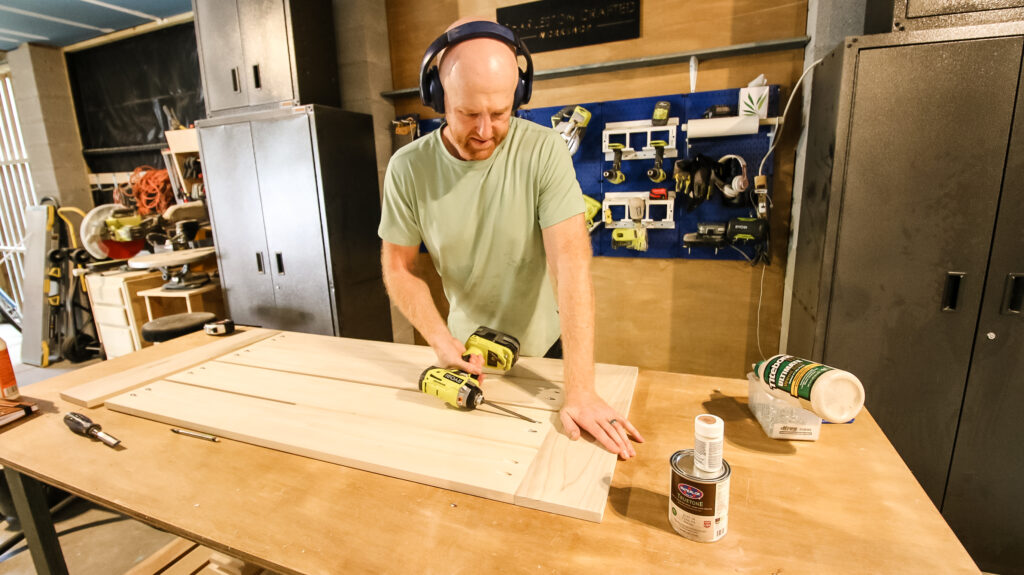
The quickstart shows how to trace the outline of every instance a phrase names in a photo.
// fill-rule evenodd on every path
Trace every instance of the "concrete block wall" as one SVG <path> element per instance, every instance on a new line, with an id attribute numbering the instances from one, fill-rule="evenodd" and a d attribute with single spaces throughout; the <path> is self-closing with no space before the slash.
<path id="1" fill-rule="evenodd" d="M 382 190 L 385 171 L 391 155 L 391 123 L 395 116 L 394 105 L 390 100 L 382 97 L 379 93 L 392 89 L 392 77 L 386 7 L 385 3 L 374 0 L 333 0 L 333 7 L 342 109 L 371 114 L 374 122 L 374 136 L 377 162 L 379 191 Z M 414 331 L 407 319 L 392 306 L 392 321 L 394 341 L 402 343 L 414 343 Z"/>
<path id="2" fill-rule="evenodd" d="M 76 119 L 64 56 L 60 48 L 26 44 L 7 54 L 18 113 L 29 159 L 30 170 L 37 197 L 51 196 L 57 198 L 61 205 L 74 206 L 87 210 L 93 206 L 87 178 L 87 169 L 82 152 L 81 140 Z"/>

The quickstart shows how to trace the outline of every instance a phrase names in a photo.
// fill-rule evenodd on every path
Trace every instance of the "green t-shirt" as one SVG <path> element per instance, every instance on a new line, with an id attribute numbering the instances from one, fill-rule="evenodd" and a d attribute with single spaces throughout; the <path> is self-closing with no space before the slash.
<path id="1" fill-rule="evenodd" d="M 563 140 L 551 129 L 513 117 L 507 136 L 486 161 L 463 161 L 452 156 L 442 143 L 441 128 L 399 149 L 390 160 L 386 173 L 379 237 L 391 243 L 404 246 L 425 245 L 441 277 L 450 307 L 448 326 L 454 337 L 464 342 L 480 325 L 489 327 L 519 338 L 522 356 L 542 356 L 560 335 L 556 296 L 549 280 L 541 230 L 584 211 L 584 204 L 568 150 Z"/>

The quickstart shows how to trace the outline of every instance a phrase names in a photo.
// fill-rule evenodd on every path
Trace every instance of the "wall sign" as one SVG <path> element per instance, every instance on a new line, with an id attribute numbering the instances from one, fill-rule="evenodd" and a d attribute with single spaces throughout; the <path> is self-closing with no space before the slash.
<path id="1" fill-rule="evenodd" d="M 635 38 L 640 37 L 640 0 L 621 0 L 609 2 L 578 0 L 540 0 L 533 2 L 497 9 L 497 21 L 515 31 L 524 42 L 531 53 L 536 53 Z"/>

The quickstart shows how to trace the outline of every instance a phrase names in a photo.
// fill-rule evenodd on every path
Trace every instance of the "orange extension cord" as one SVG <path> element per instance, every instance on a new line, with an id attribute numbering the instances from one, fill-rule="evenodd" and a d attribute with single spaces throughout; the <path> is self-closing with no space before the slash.
<path id="1" fill-rule="evenodd" d="M 173 193 L 167 169 L 158 170 L 150 166 L 138 166 L 132 173 L 129 179 L 129 186 L 118 188 L 115 201 L 127 206 L 134 203 L 142 217 L 153 213 L 160 215 L 174 202 Z"/>

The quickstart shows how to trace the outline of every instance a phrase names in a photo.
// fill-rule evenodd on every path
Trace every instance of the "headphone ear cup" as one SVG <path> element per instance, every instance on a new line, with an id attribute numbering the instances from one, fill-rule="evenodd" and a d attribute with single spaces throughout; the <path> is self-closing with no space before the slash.
<path id="1" fill-rule="evenodd" d="M 525 88 L 525 84 L 522 77 L 520 76 L 517 82 L 516 88 L 514 96 L 513 107 L 513 111 L 517 110 L 524 102 Z"/>
<path id="2" fill-rule="evenodd" d="M 731 186 L 737 195 L 745 191 L 748 187 L 748 183 L 745 177 L 741 175 L 739 175 L 733 178 Z"/>
<path id="3" fill-rule="evenodd" d="M 427 73 L 427 81 L 430 100 L 429 104 L 432 109 L 438 113 L 443 114 L 445 110 L 444 101 L 444 92 L 442 84 L 439 78 L 439 72 L 437 66 L 432 66 Z"/>

